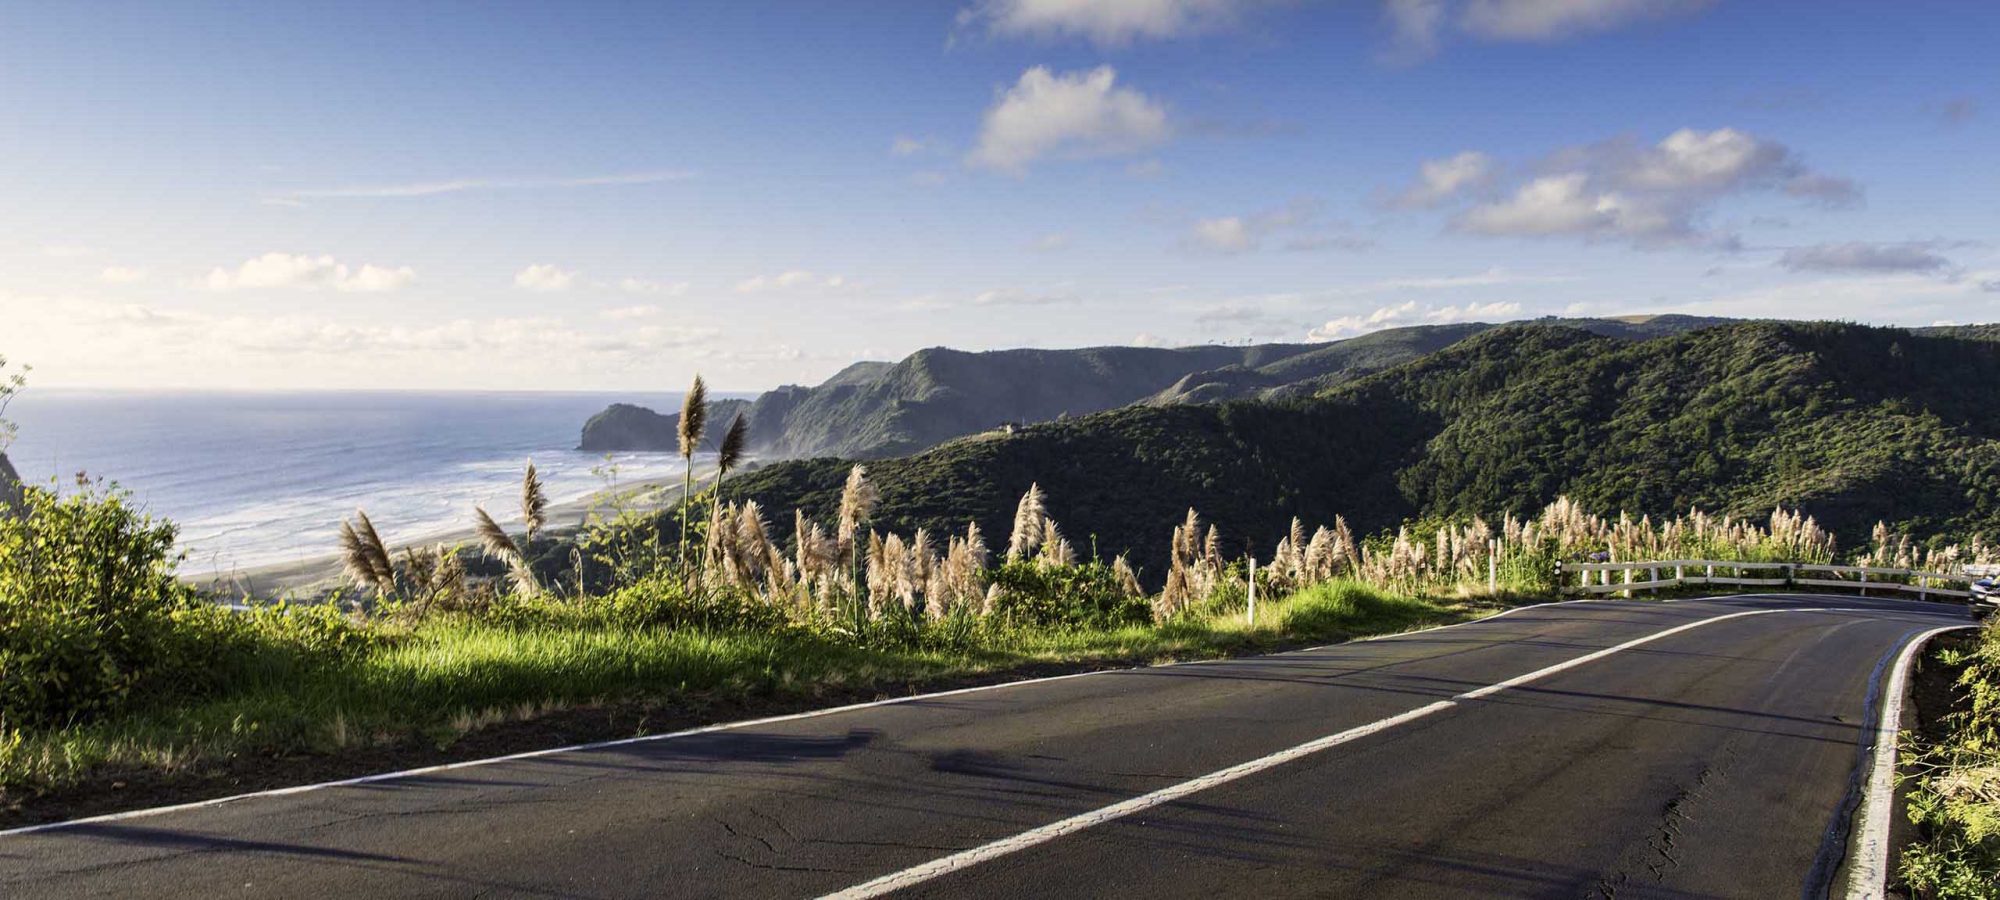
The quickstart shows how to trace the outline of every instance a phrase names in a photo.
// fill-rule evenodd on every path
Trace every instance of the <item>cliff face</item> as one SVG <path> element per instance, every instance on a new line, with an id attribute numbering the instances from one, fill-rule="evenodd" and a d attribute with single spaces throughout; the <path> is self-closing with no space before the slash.
<path id="1" fill-rule="evenodd" d="M 615 404 L 591 418 L 583 428 L 579 450 L 590 452 L 656 451 L 663 452 L 678 451 L 679 413 L 664 415 L 643 407 L 627 404 Z M 724 428 L 733 416 L 748 409 L 750 405 L 746 400 L 724 399 L 709 402 L 710 429 Z"/>

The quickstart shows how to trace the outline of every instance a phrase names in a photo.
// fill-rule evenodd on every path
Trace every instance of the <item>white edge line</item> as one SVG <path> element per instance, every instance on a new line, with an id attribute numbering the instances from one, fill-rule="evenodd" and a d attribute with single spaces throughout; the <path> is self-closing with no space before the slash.
<path id="1" fill-rule="evenodd" d="M 1874 747 L 1869 761 L 1868 782 L 1859 813 L 1860 825 L 1849 845 L 1855 848 L 1845 893 L 1848 900 L 1869 900 L 1885 897 L 1895 789 L 1896 753 L 1908 681 L 1916 658 L 1934 637 L 1944 632 L 1979 627 L 1970 625 L 1935 628 L 1916 635 L 1904 645 L 1884 690 L 1881 716 L 1874 733 Z"/>
<path id="2" fill-rule="evenodd" d="M 435 773 L 574 752 L 583 752 L 701 735 L 720 731 L 816 718 L 879 707 L 1121 672 L 1235 661 L 1256 656 L 1172 662 L 1146 666 L 1111 668 L 990 684 L 930 693 L 902 696 L 782 715 L 706 725 L 674 732 L 556 747 L 323 782 L 256 791 L 191 802 L 111 813 L 76 819 L 30 825 L 0 831 L 1 838 L 212 807 L 252 799 L 283 796 L 421 776 Z M 1586 598 L 1513 607 L 1472 620 L 1393 634 L 1372 636 L 1342 643 L 1384 640 L 1485 622 L 1529 609 L 1580 603 L 1630 602 L 1603 598 Z M 1341 644 L 1331 644 L 1261 655 L 1273 656 L 1324 650 Z"/>
<path id="3" fill-rule="evenodd" d="M 870 900 L 1104 823 L 1174 801 L 1206 789 L 1245 777 L 1454 707 L 1465 701 L 1480 699 L 1645 644 L 1709 624 L 1751 616 L 1791 612 L 1870 612 L 1859 608 L 1807 607 L 1747 610 L 1694 621 L 1605 648 L 1393 716 L 1358 726 L 1092 811 L 1086 812 L 871 880 L 826 896 L 821 900 Z"/>

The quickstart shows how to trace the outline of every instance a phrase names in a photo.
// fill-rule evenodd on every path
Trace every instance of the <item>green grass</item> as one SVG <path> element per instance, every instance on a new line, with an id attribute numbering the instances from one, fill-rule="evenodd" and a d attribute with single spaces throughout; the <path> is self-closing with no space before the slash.
<path id="1" fill-rule="evenodd" d="M 226 759 L 260 754 L 337 754 L 350 749 L 417 739 L 443 747 L 484 727 L 582 705 L 628 700 L 721 699 L 805 699 L 870 690 L 898 691 L 921 685 L 1040 666 L 1216 657 L 1404 630 L 1471 618 L 1490 607 L 1464 601 L 1429 601 L 1391 595 L 1352 582 L 1335 582 L 1260 606 L 1252 623 L 1240 607 L 1153 626 L 1029 629 L 968 620 L 896 646 L 868 646 L 806 630 L 736 631 L 575 625 L 512 627 L 463 619 L 435 619 L 385 638 L 338 666 L 249 669 L 222 692 L 188 705 L 155 705 L 82 726 L 16 732 L 0 738 L 0 801 L 10 805 L 87 782 L 145 774 L 197 771 Z"/>

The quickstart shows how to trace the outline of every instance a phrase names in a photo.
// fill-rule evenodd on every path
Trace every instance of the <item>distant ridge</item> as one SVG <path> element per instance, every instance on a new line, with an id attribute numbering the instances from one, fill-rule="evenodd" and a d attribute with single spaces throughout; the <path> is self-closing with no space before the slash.
<path id="1" fill-rule="evenodd" d="M 961 436 L 989 431 L 1010 424 L 1029 424 L 1091 414 L 1134 404 L 1158 406 L 1306 396 L 1396 366 L 1496 327 L 1485 322 L 1399 327 L 1334 342 L 1169 348 L 1105 347 L 1057 350 L 1025 349 L 973 352 L 931 347 L 898 362 L 856 362 L 817 387 L 785 386 L 710 417 L 722 421 L 740 411 L 747 416 L 753 451 L 768 459 L 825 455 L 869 459 L 911 454 Z M 620 403 L 595 417 L 583 429 L 580 449 L 596 452 L 674 450 L 677 416 Z M 1724 324 L 1726 319 L 1668 315 L 1609 319 L 1544 319 L 1539 323 L 1567 325 L 1612 338 L 1638 340 Z"/>

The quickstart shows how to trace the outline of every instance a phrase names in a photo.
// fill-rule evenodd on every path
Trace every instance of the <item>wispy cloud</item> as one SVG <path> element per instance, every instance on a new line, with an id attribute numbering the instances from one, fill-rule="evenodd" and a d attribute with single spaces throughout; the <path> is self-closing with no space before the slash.
<path id="1" fill-rule="evenodd" d="M 391 267 L 363 264 L 356 269 L 327 255 L 314 256 L 273 252 L 249 260 L 234 269 L 214 267 L 203 282 L 208 289 L 218 291 L 253 289 L 316 289 L 329 288 L 342 291 L 375 292 L 394 291 L 408 286 L 416 280 L 415 270 L 407 266 Z"/>
<path id="2" fill-rule="evenodd" d="M 577 284 L 580 274 L 573 270 L 565 270 L 554 264 L 531 264 L 518 272 L 514 278 L 514 284 L 521 289 L 540 292 L 559 292 L 568 290 Z"/>
<path id="3" fill-rule="evenodd" d="M 842 275 L 823 275 L 807 270 L 789 270 L 779 273 L 758 275 L 739 281 L 735 286 L 736 292 L 745 294 L 804 289 L 814 289 L 837 290 L 850 287 L 851 283 Z"/>
<path id="4" fill-rule="evenodd" d="M 314 200 L 376 199 L 408 199 L 460 193 L 582 188 L 592 187 L 646 185 L 692 178 L 696 174 L 687 170 L 658 170 L 654 171 L 556 179 L 464 179 L 300 189 L 267 193 L 262 200 L 268 204 L 298 206 Z"/>
<path id="5" fill-rule="evenodd" d="M 1498 302 L 1449 306 L 1420 306 L 1414 299 L 1398 305 L 1381 307 L 1367 314 L 1337 317 L 1308 332 L 1308 341 L 1330 341 L 1390 328 L 1421 324 L 1442 324 L 1480 320 L 1493 321 L 1502 320 L 1519 315 L 1521 305 L 1513 302 Z"/>
<path id="6" fill-rule="evenodd" d="M 1836 271 L 1871 273 L 1908 272 L 1939 272 L 1952 268 L 1951 260 L 1935 252 L 1940 242 L 1924 241 L 1888 243 L 1851 241 L 1819 244 L 1788 249 L 1778 260 L 1778 265 L 1795 272 L 1812 271 Z"/>

